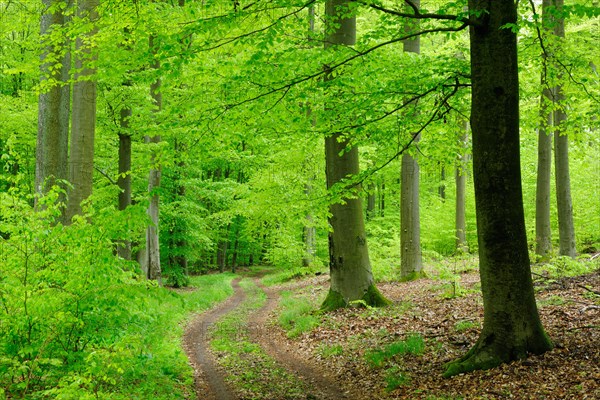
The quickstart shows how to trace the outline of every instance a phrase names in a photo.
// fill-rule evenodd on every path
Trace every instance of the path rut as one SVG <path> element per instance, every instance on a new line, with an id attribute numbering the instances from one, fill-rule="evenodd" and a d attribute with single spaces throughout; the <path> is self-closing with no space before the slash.
<path id="1" fill-rule="evenodd" d="M 311 389 L 310 393 L 305 393 L 301 399 L 328 400 L 348 400 L 354 397 L 350 394 L 343 391 L 334 378 L 330 376 L 317 365 L 312 364 L 296 356 L 286 341 L 275 340 L 274 336 L 269 334 L 269 317 L 277 305 L 280 294 L 279 290 L 268 288 L 261 284 L 260 279 L 256 277 L 254 281 L 257 286 L 267 294 L 267 302 L 259 309 L 250 314 L 248 324 L 250 339 L 261 346 L 264 350 L 275 362 L 302 381 L 306 383 Z M 207 400 L 237 400 L 234 390 L 225 381 L 226 372 L 220 367 L 210 349 L 210 343 L 209 330 L 219 319 L 236 309 L 246 298 L 246 294 L 239 284 L 240 277 L 231 282 L 235 294 L 217 307 L 196 317 L 186 330 L 184 337 L 184 347 L 195 372 L 195 386 L 198 399 Z"/>

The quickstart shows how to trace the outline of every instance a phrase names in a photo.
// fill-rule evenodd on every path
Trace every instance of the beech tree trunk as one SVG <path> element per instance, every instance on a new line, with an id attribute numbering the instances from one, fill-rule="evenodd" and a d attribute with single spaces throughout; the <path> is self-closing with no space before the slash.
<path id="1" fill-rule="evenodd" d="M 400 275 L 402 280 L 412 280 L 420 277 L 422 273 L 422 260 L 420 238 L 419 184 L 419 166 L 417 161 L 409 152 L 404 152 L 402 156 L 401 167 L 401 196 L 400 200 L 401 214 L 401 232 L 400 236 L 401 246 L 401 256 Z M 420 52 L 420 39 L 418 36 L 414 38 L 403 42 L 404 51 L 419 54 Z M 419 25 L 414 23 L 409 23 L 405 32 L 409 33 L 417 30 Z M 420 7 L 420 0 L 413 0 L 413 6 Z M 419 142 L 417 137 L 415 143 Z"/>
<path id="2" fill-rule="evenodd" d="M 316 251 L 316 229 L 314 225 L 314 217 L 310 211 L 305 214 L 305 223 L 303 229 L 303 238 L 305 249 L 304 248 L 303 266 L 308 267 L 313 263 L 315 257 Z M 308 198 L 312 190 L 312 186 L 310 183 L 305 185 L 305 193 Z"/>
<path id="3" fill-rule="evenodd" d="M 554 112 L 554 141 L 555 163 L 555 171 L 557 202 L 557 208 L 559 232 L 559 255 L 568 256 L 574 258 L 576 255 L 576 248 L 573 215 L 573 209 L 570 186 L 569 157 L 568 153 L 569 149 L 568 139 L 564 125 L 567 117 L 563 102 L 565 98 L 560 84 L 555 87 L 554 94 L 554 99 L 558 106 Z M 560 17 L 555 20 L 554 28 L 554 32 L 561 40 L 565 37 L 564 21 L 564 17 Z M 559 9 L 563 7 L 564 0 L 553 0 L 555 7 Z M 559 70 L 559 80 L 564 74 Z M 559 65 L 555 68 L 561 68 Z"/>
<path id="4" fill-rule="evenodd" d="M 73 187 L 69 192 L 67 206 L 65 214 L 65 223 L 70 223 L 73 216 L 82 213 L 81 203 L 89 197 L 92 193 L 94 158 L 94 148 L 96 113 L 96 83 L 94 79 L 95 68 L 89 66 L 97 60 L 96 48 L 90 42 L 98 29 L 94 27 L 76 40 L 76 47 L 75 68 L 77 72 L 74 77 L 72 115 L 71 138 L 69 163 L 69 178 Z M 99 0 L 80 0 L 78 4 L 77 16 L 86 19 L 93 23 L 98 17 L 96 9 Z"/>
<path id="5" fill-rule="evenodd" d="M 375 185 L 371 182 L 368 186 L 367 203 L 366 216 L 367 220 L 368 220 L 372 219 L 375 215 L 375 206 L 376 200 Z"/>
<path id="6" fill-rule="evenodd" d="M 516 3 L 512 0 L 469 0 L 469 12 L 479 13 L 470 28 L 472 92 L 471 125 L 473 140 L 473 158 L 481 282 L 484 307 L 483 329 L 476 344 L 465 356 L 447 365 L 445 377 L 478 369 L 487 369 L 512 360 L 526 358 L 529 353 L 540 354 L 550 349 L 552 345 L 541 324 L 535 300 L 528 253 L 523 207 L 519 152 L 519 97 L 517 47 L 516 34 L 510 29 L 502 28 L 506 23 L 517 23 Z"/>
<path id="7" fill-rule="evenodd" d="M 118 209 L 122 211 L 126 209 L 131 203 L 131 136 L 129 130 L 129 119 L 132 115 L 132 111 L 128 106 L 120 110 L 120 126 L 121 130 L 118 135 L 119 139 L 118 159 L 118 170 L 119 174 L 117 182 L 120 190 L 118 197 Z M 127 260 L 131 260 L 131 242 L 127 240 L 118 243 L 117 248 L 117 254 L 121 257 Z"/>
<path id="8" fill-rule="evenodd" d="M 322 306 L 325 311 L 347 306 L 351 302 L 357 300 L 365 301 L 368 305 L 377 306 L 389 303 L 375 287 L 368 252 L 363 215 L 362 201 L 360 196 L 344 199 L 344 204 L 337 203 L 330 206 L 330 219 L 329 248 L 331 281 L 329 293 Z M 358 147 L 348 148 L 348 140 L 339 132 L 325 138 L 326 170 L 327 185 L 328 189 L 345 178 L 359 173 Z M 326 26 L 325 49 L 339 45 L 355 45 L 356 21 L 354 16 L 348 16 L 348 6 L 351 0 L 328 0 L 326 4 Z M 331 74 L 327 74 L 326 79 L 330 80 L 334 79 Z"/>
<path id="9" fill-rule="evenodd" d="M 70 85 L 68 84 L 70 64 L 70 54 L 67 41 L 46 47 L 41 57 L 41 81 L 42 85 L 48 80 L 52 81 L 51 86 L 47 88 L 39 95 L 38 112 L 38 126 L 36 150 L 36 161 L 35 190 L 37 195 L 43 195 L 55 184 L 57 179 L 68 180 L 68 171 L 67 166 L 70 105 Z M 49 8 L 62 1 L 56 0 L 43 0 L 45 11 L 41 18 L 40 27 L 41 36 L 50 34 L 53 28 L 60 28 L 65 24 L 65 18 L 61 9 L 54 9 L 52 13 Z M 50 56 L 56 57 L 61 62 L 61 68 L 51 69 L 51 63 L 45 60 Z M 61 196 L 58 201 L 66 200 Z"/>
<path id="10" fill-rule="evenodd" d="M 539 256 L 546 257 L 552 250 L 550 212 L 550 204 L 552 145 L 552 130 L 553 118 L 549 108 L 552 98 L 551 90 L 549 89 L 546 77 L 548 66 L 545 52 L 542 56 L 543 69 L 541 75 L 541 83 L 542 91 L 540 99 L 540 115 L 538 133 L 538 153 L 536 189 L 536 246 L 535 251 Z M 542 9 L 542 28 L 545 33 L 549 30 L 549 26 L 548 21 L 553 19 L 548 16 L 548 9 L 552 4 L 552 0 L 543 0 Z"/>

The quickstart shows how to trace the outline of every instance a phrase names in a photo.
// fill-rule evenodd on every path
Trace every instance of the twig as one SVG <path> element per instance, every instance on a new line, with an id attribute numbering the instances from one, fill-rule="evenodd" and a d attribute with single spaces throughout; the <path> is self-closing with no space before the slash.
<path id="1" fill-rule="evenodd" d="M 600 292 L 598 291 L 593 290 L 583 285 L 579 284 L 577 286 L 582 288 L 588 291 L 597 295 L 600 295 Z"/>

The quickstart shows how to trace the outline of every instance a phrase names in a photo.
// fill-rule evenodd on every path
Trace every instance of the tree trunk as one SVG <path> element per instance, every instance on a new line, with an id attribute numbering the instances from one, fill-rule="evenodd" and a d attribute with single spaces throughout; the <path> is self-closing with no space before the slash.
<path id="1" fill-rule="evenodd" d="M 313 264 L 316 252 L 316 229 L 314 225 L 314 217 L 310 211 L 306 213 L 305 222 L 303 230 L 303 239 L 305 248 L 304 253 L 303 262 L 303 266 L 307 267 Z M 305 184 L 305 193 L 308 198 L 312 190 L 312 184 Z"/>
<path id="2" fill-rule="evenodd" d="M 118 135 L 119 139 L 119 145 L 118 154 L 119 158 L 118 162 L 119 174 L 117 182 L 120 190 L 118 197 L 118 208 L 122 211 L 126 209 L 131 203 L 131 136 L 129 132 L 129 119 L 132 113 L 130 108 L 123 108 L 120 113 L 120 124 L 121 130 Z M 117 255 L 127 260 L 131 260 L 131 243 L 128 239 L 118 243 L 117 248 Z"/>
<path id="3" fill-rule="evenodd" d="M 384 217 L 385 213 L 385 182 L 383 179 L 379 187 L 379 213 L 380 217 Z"/>
<path id="4" fill-rule="evenodd" d="M 571 197 L 568 147 L 568 135 L 564 132 L 565 128 L 564 124 L 567 117 L 563 102 L 565 98 L 560 84 L 555 88 L 554 99 L 558 106 L 554 113 L 554 140 L 555 162 L 555 173 L 557 200 L 557 208 L 559 232 L 559 255 L 575 258 L 576 254 L 575 234 L 574 230 L 572 198 Z M 554 29 L 554 34 L 562 40 L 565 36 L 564 23 L 564 17 L 556 18 Z M 559 9 L 563 7 L 563 0 L 554 0 L 555 7 Z M 560 80 L 563 74 L 560 71 L 558 74 Z"/>
<path id="5" fill-rule="evenodd" d="M 150 197 L 148 212 L 151 222 L 146 231 L 146 245 L 145 249 L 148 268 L 148 279 L 156 280 L 161 283 L 160 247 L 159 242 L 159 198 L 158 189 L 160 188 L 161 168 L 157 163 L 155 151 L 154 149 L 151 156 L 151 168 L 149 173 L 148 186 L 148 190 Z M 162 108 L 161 80 L 158 78 L 151 86 L 150 90 L 156 113 L 160 112 Z M 157 135 L 145 138 L 147 143 L 160 143 L 161 139 L 161 135 Z M 149 39 L 149 46 L 152 53 L 156 58 L 156 47 L 154 43 L 154 36 L 151 35 Z M 158 59 L 155 58 L 153 68 L 158 69 L 160 66 Z"/>
<path id="6" fill-rule="evenodd" d="M 376 199 L 375 186 L 371 181 L 368 185 L 367 202 L 366 216 L 367 220 L 368 220 L 372 219 L 375 215 L 375 207 Z"/>
<path id="7" fill-rule="evenodd" d="M 330 219 L 329 248 L 331 281 L 329 293 L 322 306 L 325 311 L 347 306 L 352 301 L 361 300 L 372 306 L 383 305 L 389 303 L 379 292 L 374 284 L 368 252 L 363 215 L 362 202 L 360 196 L 344 199 L 344 204 L 337 203 L 330 205 Z M 354 147 L 348 150 L 348 140 L 339 132 L 325 138 L 326 169 L 327 189 L 346 178 L 359 173 L 358 147 Z M 355 45 L 356 21 L 354 16 L 347 16 L 350 0 L 328 0 L 326 4 L 326 27 L 325 49 L 338 45 Z M 334 79 L 328 72 L 326 79 L 330 80 Z"/>
<path id="8" fill-rule="evenodd" d="M 547 257 L 552 250 L 550 212 L 550 194 L 552 146 L 552 131 L 553 117 L 549 107 L 553 94 L 548 86 L 547 77 L 548 62 L 547 56 L 544 52 L 542 55 L 542 64 L 541 83 L 542 91 L 540 99 L 540 116 L 538 134 L 538 164 L 536 187 L 536 254 L 542 257 Z M 542 28 L 545 33 L 550 30 L 550 25 L 548 22 L 554 19 L 548 15 L 548 10 L 551 5 L 553 0 L 543 0 L 542 9 Z"/>
<path id="9" fill-rule="evenodd" d="M 67 179 L 68 143 L 70 104 L 70 85 L 68 85 L 70 64 L 70 54 L 66 41 L 56 45 L 46 47 L 41 57 L 41 83 L 47 80 L 53 80 L 51 87 L 46 89 L 39 95 L 37 144 L 36 149 L 36 163 L 35 192 L 39 195 L 45 194 L 49 188 L 56 184 L 57 179 Z M 40 28 L 40 34 L 43 36 L 51 33 L 53 27 L 61 27 L 65 22 L 65 17 L 59 8 L 53 13 L 48 9 L 58 2 L 57 0 L 44 0 L 45 12 L 41 17 Z M 44 63 L 45 59 L 51 55 L 57 57 L 61 64 L 61 68 L 52 70 L 50 62 Z M 64 196 L 60 196 L 58 201 L 65 201 Z"/>
<path id="10" fill-rule="evenodd" d="M 417 161 L 409 152 L 404 152 L 402 156 L 401 167 L 401 195 L 400 199 L 401 217 L 401 233 L 400 237 L 401 247 L 401 259 L 400 272 L 401 280 L 412 280 L 420 277 L 422 273 L 422 261 L 420 239 L 419 185 L 419 166 Z M 419 54 L 420 52 L 420 39 L 418 36 L 412 39 L 403 41 L 404 51 Z M 406 29 L 406 33 L 410 33 L 418 29 L 419 24 L 409 23 Z M 420 0 L 413 0 L 413 4 L 416 8 L 420 6 Z M 417 137 L 415 144 L 419 141 Z"/>
<path id="11" fill-rule="evenodd" d="M 478 369 L 492 368 L 502 363 L 527 357 L 528 353 L 540 354 L 550 349 L 552 345 L 541 324 L 536 306 L 529 262 L 522 196 L 519 151 L 519 96 L 516 34 L 510 29 L 502 28 L 506 23 L 517 23 L 516 3 L 512 0 L 469 0 L 469 11 L 478 14 L 470 28 L 472 92 L 471 125 L 473 137 L 473 162 L 479 250 L 480 273 L 484 307 L 483 328 L 478 341 L 464 357 L 447 365 L 445 377 Z"/>
<path id="12" fill-rule="evenodd" d="M 441 200 L 444 202 L 446 198 L 446 184 L 445 186 L 446 175 L 445 166 L 441 164 L 440 173 L 440 180 L 441 180 L 440 184 L 438 188 L 438 194 Z"/>
<path id="13" fill-rule="evenodd" d="M 82 213 L 81 203 L 89 197 L 92 192 L 94 156 L 94 145 L 96 114 L 96 83 L 93 77 L 96 69 L 88 66 L 97 60 L 96 47 L 90 42 L 98 29 L 94 27 L 76 40 L 76 52 L 75 65 L 76 73 L 73 87 L 71 139 L 69 165 L 69 178 L 73 187 L 70 191 L 65 214 L 65 223 L 70 223 L 73 216 Z M 98 17 L 96 9 L 99 0 L 81 0 L 78 4 L 78 16 L 94 22 Z"/>
<path id="14" fill-rule="evenodd" d="M 466 187 L 467 165 L 467 157 L 465 148 L 467 143 L 468 137 L 467 137 L 469 126 L 468 122 L 465 122 L 465 135 L 460 140 L 462 150 L 458 157 L 458 163 L 455 174 L 456 192 L 455 226 L 456 248 L 458 252 L 468 252 L 468 246 L 466 238 Z"/>

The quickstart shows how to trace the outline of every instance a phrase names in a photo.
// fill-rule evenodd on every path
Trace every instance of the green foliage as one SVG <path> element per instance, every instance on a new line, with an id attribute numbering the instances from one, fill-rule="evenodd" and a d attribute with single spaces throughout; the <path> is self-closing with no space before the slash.
<path id="1" fill-rule="evenodd" d="M 593 259 L 588 256 L 583 256 L 575 259 L 565 256 L 559 256 L 550 260 L 547 263 L 534 265 L 532 269 L 534 272 L 542 275 L 547 278 L 554 279 L 565 277 L 576 276 L 597 271 L 600 267 L 600 258 Z"/>
<path id="2" fill-rule="evenodd" d="M 398 366 L 392 366 L 386 373 L 385 379 L 386 383 L 386 391 L 390 392 L 401 386 L 409 385 L 410 379 L 407 375 L 403 374 Z"/>
<path id="3" fill-rule="evenodd" d="M 55 222 L 59 212 L 54 202 L 58 192 L 52 192 L 40 201 L 40 210 L 36 212 L 22 199 L 2 193 L 0 200 L 1 215 L 0 228 L 2 232 L 0 262 L 3 266 L 0 276 L 0 383 L 9 397 L 96 398 L 124 398 L 140 397 L 165 398 L 182 397 L 192 382 L 192 375 L 179 344 L 181 328 L 178 324 L 190 311 L 205 308 L 226 296 L 229 276 L 221 276 L 194 282 L 205 286 L 202 292 L 183 296 L 158 287 L 152 282 L 138 280 L 135 264 L 113 256 L 113 238 L 123 230 L 127 220 L 113 210 L 94 210 L 89 208 L 85 218 L 77 218 L 73 224 L 67 227 Z"/>
<path id="4" fill-rule="evenodd" d="M 278 319 L 280 326 L 287 331 L 288 338 L 295 338 L 306 332 L 308 332 L 320 324 L 320 317 L 316 314 L 318 310 L 318 306 L 307 297 L 303 297 L 293 296 L 291 292 L 283 292 L 280 302 L 282 309 Z"/>
<path id="5" fill-rule="evenodd" d="M 418 334 L 412 334 L 405 340 L 394 342 L 381 349 L 377 349 L 371 350 L 365 353 L 365 358 L 368 364 L 372 367 L 380 368 L 384 366 L 388 361 L 396 356 L 403 356 L 408 354 L 417 355 L 422 355 L 425 350 L 425 343 L 423 337 Z"/>
<path id="6" fill-rule="evenodd" d="M 331 345 L 323 343 L 317 348 L 317 351 L 320 356 L 324 358 L 328 358 L 338 356 L 344 354 L 344 349 L 342 345 L 338 344 L 331 344 Z"/>
<path id="7" fill-rule="evenodd" d="M 454 329 L 458 332 L 460 332 L 479 327 L 479 325 L 477 322 L 469 320 L 461 320 L 457 322 L 456 322 L 454 326 Z"/>

